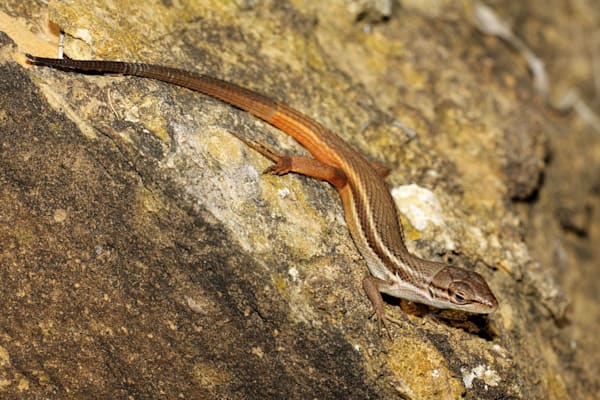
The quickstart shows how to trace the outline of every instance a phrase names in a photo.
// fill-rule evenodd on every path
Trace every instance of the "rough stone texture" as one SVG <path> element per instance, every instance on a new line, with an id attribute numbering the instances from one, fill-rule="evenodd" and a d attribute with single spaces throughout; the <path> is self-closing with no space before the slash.
<path id="1" fill-rule="evenodd" d="M 595 333 L 600 322 L 599 258 L 600 136 L 574 114 L 556 114 L 536 95 L 525 62 L 501 41 L 483 35 L 472 26 L 470 2 L 436 1 L 220 1 L 145 2 L 85 2 L 54 1 L 47 5 L 7 0 L 0 9 L 0 119 L 0 398 L 224 398 L 591 399 L 600 396 L 600 351 Z M 427 210 L 426 221 L 443 221 L 421 227 L 410 213 L 402 217 L 411 250 L 429 259 L 445 260 L 483 273 L 501 302 L 500 309 L 489 318 L 435 313 L 388 298 L 389 313 L 409 316 L 391 329 L 394 341 L 379 336 L 359 284 L 367 269 L 347 233 L 338 196 L 330 186 L 298 176 L 272 177 L 259 174 L 269 163 L 227 133 L 230 129 L 291 153 L 303 152 L 294 141 L 244 113 L 202 95 L 154 81 L 125 77 L 82 75 L 24 65 L 18 52 L 52 56 L 56 25 L 67 32 L 66 51 L 71 57 L 144 61 L 203 71 L 239 83 L 287 102 L 334 129 L 365 155 L 392 169 L 388 181 L 396 193 L 434 193 L 432 204 L 419 204 L 419 195 L 397 198 L 399 206 Z M 488 2 L 547 64 L 556 96 L 574 86 L 593 107 L 599 94 L 593 86 L 593 58 L 600 59 L 599 11 L 592 2 Z"/>

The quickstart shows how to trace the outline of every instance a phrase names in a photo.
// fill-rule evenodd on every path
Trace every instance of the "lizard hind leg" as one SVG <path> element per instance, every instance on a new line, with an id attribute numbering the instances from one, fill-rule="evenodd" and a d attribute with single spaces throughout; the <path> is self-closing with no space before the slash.
<path id="1" fill-rule="evenodd" d="M 289 156 L 278 152 L 260 143 L 256 142 L 230 131 L 231 134 L 262 155 L 275 163 L 263 171 L 264 174 L 283 175 L 292 172 L 308 176 L 317 179 L 327 181 L 339 189 L 347 185 L 347 178 L 345 173 L 339 168 L 322 162 L 311 157 L 293 155 Z"/>

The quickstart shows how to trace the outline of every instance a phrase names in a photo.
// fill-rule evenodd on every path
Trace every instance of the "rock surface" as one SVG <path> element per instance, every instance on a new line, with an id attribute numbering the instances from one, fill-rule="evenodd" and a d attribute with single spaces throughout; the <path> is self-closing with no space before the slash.
<path id="1" fill-rule="evenodd" d="M 431 1 L 328 1 L 148 2 L 143 8 L 131 2 L 65 1 L 25 5 L 15 0 L 0 5 L 0 279 L 0 398 L 95 398 L 486 399 L 591 399 L 600 395 L 600 352 L 595 335 L 600 323 L 599 260 L 600 134 L 575 113 L 554 112 L 534 89 L 526 63 L 501 40 L 483 34 L 473 26 L 471 2 Z M 427 259 L 444 260 L 483 273 L 500 301 L 500 309 L 489 317 L 450 315 L 388 298 L 388 311 L 403 321 L 391 327 L 394 341 L 379 336 L 360 283 L 367 270 L 347 232 L 338 195 L 329 185 L 298 176 L 272 177 L 259 174 L 270 163 L 227 133 L 230 129 L 291 154 L 305 152 L 293 140 L 239 110 L 193 92 L 154 81 L 128 77 L 84 75 L 25 65 L 22 52 L 54 57 L 57 26 L 66 32 L 65 52 L 72 58 L 114 59 L 154 63 L 207 72 L 285 101 L 336 131 L 364 155 L 392 169 L 387 180 L 401 210 L 409 249 Z M 599 11 L 593 2 L 554 2 L 552 7 L 533 2 L 488 4 L 513 25 L 513 30 L 546 62 L 555 97 L 573 87 L 593 106 L 598 96 L 590 54 L 600 59 Z"/>

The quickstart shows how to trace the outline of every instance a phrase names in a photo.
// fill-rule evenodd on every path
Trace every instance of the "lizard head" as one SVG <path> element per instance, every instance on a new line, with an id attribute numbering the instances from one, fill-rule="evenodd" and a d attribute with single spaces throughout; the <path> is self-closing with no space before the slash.
<path id="1" fill-rule="evenodd" d="M 433 301 L 434 305 L 440 308 L 452 309 L 474 313 L 487 314 L 493 312 L 498 306 L 498 302 L 491 290 L 482 276 L 476 272 L 456 267 L 446 265 L 436 273 L 429 285 L 429 293 Z"/>

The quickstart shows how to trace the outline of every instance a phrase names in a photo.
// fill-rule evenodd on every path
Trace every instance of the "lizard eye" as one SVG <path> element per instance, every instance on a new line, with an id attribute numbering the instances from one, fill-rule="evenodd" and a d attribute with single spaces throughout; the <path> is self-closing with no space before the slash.
<path id="1" fill-rule="evenodd" d="M 462 282 L 455 282 L 451 284 L 448 290 L 450 297 L 455 304 L 462 305 L 471 302 L 467 299 L 471 298 L 469 297 L 470 290 L 469 286 Z"/>
<path id="2" fill-rule="evenodd" d="M 464 304 L 466 301 L 465 302 L 465 297 L 459 292 L 457 292 L 453 294 L 453 298 L 456 303 L 460 304 Z"/>

